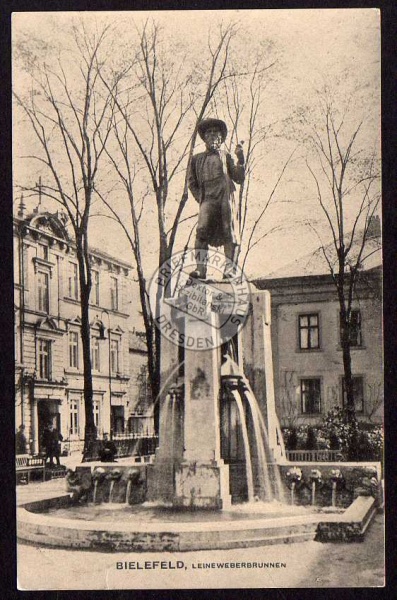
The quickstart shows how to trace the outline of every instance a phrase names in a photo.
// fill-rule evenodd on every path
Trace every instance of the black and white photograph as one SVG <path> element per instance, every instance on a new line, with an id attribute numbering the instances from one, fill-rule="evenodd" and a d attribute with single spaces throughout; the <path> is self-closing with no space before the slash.
<path id="1" fill-rule="evenodd" d="M 20 591 L 63 590 L 142 590 L 308 588 L 383 588 L 385 584 L 383 309 L 381 158 L 381 13 L 378 8 L 14 12 L 12 16 L 12 140 L 17 586 Z"/>

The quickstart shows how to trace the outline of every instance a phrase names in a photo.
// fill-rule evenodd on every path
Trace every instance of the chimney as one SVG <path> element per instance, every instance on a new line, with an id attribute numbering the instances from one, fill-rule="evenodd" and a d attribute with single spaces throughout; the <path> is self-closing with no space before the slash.
<path id="1" fill-rule="evenodd" d="M 24 213 L 26 206 L 24 203 L 23 193 L 22 195 L 21 193 L 20 204 L 19 202 L 18 213 L 18 217 L 24 218 Z"/>
<path id="2" fill-rule="evenodd" d="M 41 209 L 42 195 L 42 180 L 40 175 L 39 178 L 39 182 L 35 184 L 38 189 L 39 199 L 38 204 L 33 210 L 33 211 L 36 215 Z"/>

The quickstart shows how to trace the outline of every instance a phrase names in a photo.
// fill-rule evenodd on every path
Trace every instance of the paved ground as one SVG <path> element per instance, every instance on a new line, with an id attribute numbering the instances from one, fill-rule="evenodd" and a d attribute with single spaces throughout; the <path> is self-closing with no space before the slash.
<path id="1" fill-rule="evenodd" d="M 381 587 L 384 583 L 384 556 L 383 515 L 377 515 L 369 530 L 364 543 L 344 544 L 321 544 L 313 541 L 301 543 L 232 550 L 200 551 L 185 553 L 119 553 L 57 549 L 41 547 L 20 543 L 18 549 L 18 588 L 23 590 L 146 589 L 253 588 L 282 588 Z M 56 495 L 65 491 L 64 480 L 55 480 L 44 483 L 32 483 L 27 486 L 18 486 L 18 503 L 36 499 L 51 492 Z M 78 457 L 69 457 L 62 462 L 72 467 L 79 462 Z M 161 568 L 154 561 L 164 562 L 163 567 L 173 566 L 182 568 Z M 230 563 L 238 563 L 240 568 L 231 568 Z M 117 568 L 126 562 L 130 568 Z M 204 564 L 212 565 L 203 569 Z M 268 563 L 267 567 L 259 566 Z"/>

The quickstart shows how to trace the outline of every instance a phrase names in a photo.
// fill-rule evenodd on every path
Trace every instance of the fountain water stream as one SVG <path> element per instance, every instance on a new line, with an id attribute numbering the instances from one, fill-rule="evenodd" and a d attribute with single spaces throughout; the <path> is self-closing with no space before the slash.
<path id="1" fill-rule="evenodd" d="M 110 483 L 109 499 L 109 503 L 112 503 L 113 497 L 113 493 L 114 489 L 115 481 L 113 478 Z"/>
<path id="2" fill-rule="evenodd" d="M 174 455 L 174 440 L 175 428 L 176 408 L 176 398 L 175 393 L 172 394 L 171 403 L 172 401 L 171 408 L 171 421 L 172 425 L 171 430 L 171 447 L 172 455 Z"/>
<path id="3" fill-rule="evenodd" d="M 93 500 L 94 505 L 95 504 L 97 499 L 98 483 L 98 479 L 95 479 L 94 482 Z"/>
<path id="4" fill-rule="evenodd" d="M 332 481 L 332 493 L 331 506 L 334 507 L 336 506 L 336 495 L 337 483 L 336 481 Z"/>
<path id="5" fill-rule="evenodd" d="M 291 505 L 294 505 L 295 497 L 295 488 L 296 484 L 294 480 L 291 484 Z"/>
<path id="6" fill-rule="evenodd" d="M 266 471 L 271 470 L 274 487 L 274 494 L 277 499 L 282 502 L 285 502 L 285 497 L 284 488 L 279 469 L 276 464 L 270 449 L 268 432 L 265 424 L 264 419 L 257 400 L 254 394 L 247 378 L 243 375 L 243 382 L 246 389 L 245 396 L 250 404 L 251 410 L 258 421 L 260 430 L 259 434 L 263 440 L 264 445 L 268 450 L 269 460 L 262 466 Z M 277 416 L 275 414 L 273 418 L 276 428 L 276 436 L 281 447 L 281 453 L 285 456 L 285 451 L 283 439 Z"/>
<path id="7" fill-rule="evenodd" d="M 236 402 L 239 412 L 242 429 L 243 439 L 245 454 L 246 474 L 247 478 L 248 496 L 248 501 L 254 501 L 254 490 L 253 475 L 251 455 L 248 433 L 247 424 L 245 413 L 242 401 L 239 392 L 233 389 L 232 394 Z"/>
<path id="8" fill-rule="evenodd" d="M 255 447 L 256 451 L 257 465 L 256 472 L 259 485 L 258 495 L 261 499 L 269 501 L 275 499 L 284 501 L 284 493 L 280 474 L 270 448 L 267 429 L 258 403 L 247 379 L 236 361 L 226 354 L 222 378 L 225 386 L 228 381 L 238 381 L 237 389 L 232 389 L 231 394 L 237 405 L 241 419 L 241 426 L 244 445 L 248 493 L 248 501 L 252 500 L 255 492 L 253 468 L 250 448 Z M 250 417 L 253 429 L 253 442 L 250 447 L 248 431 L 247 416 Z M 248 410 L 248 416 L 244 408 L 244 404 Z"/>
<path id="9" fill-rule="evenodd" d="M 126 489 L 126 493 L 125 504 L 129 505 L 129 498 L 131 493 L 132 481 L 130 478 L 127 483 Z"/>
<path id="10" fill-rule="evenodd" d="M 311 501 L 313 506 L 315 505 L 316 489 L 316 482 L 314 479 L 312 482 L 311 499 Z"/>
<path id="11" fill-rule="evenodd" d="M 162 411 L 163 411 L 162 418 L 167 425 L 169 422 L 170 409 L 172 401 L 172 397 L 171 393 L 167 393 L 163 404 Z"/>
<path id="12" fill-rule="evenodd" d="M 273 493 L 267 465 L 268 465 L 269 460 L 266 455 L 265 442 L 260 425 L 260 422 L 258 414 L 258 408 L 255 397 L 249 392 L 247 391 L 242 393 L 248 402 L 251 414 L 254 430 L 254 437 L 257 451 L 258 469 L 258 474 L 260 486 L 259 495 L 263 500 L 273 500 Z M 269 449 L 267 446 L 268 452 L 269 454 Z"/>

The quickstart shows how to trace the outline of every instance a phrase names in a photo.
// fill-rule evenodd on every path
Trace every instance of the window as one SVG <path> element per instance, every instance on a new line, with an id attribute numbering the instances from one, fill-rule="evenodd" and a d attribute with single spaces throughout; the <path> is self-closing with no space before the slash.
<path id="1" fill-rule="evenodd" d="M 307 314 L 305 315 L 299 315 L 299 349 L 319 349 L 319 318 L 318 314 Z"/>
<path id="2" fill-rule="evenodd" d="M 69 332 L 69 367 L 74 368 L 78 368 L 78 333 L 76 332 Z"/>
<path id="3" fill-rule="evenodd" d="M 99 429 L 100 417 L 100 404 L 99 400 L 95 400 L 93 401 L 93 405 L 94 423 L 96 428 Z"/>
<path id="4" fill-rule="evenodd" d="M 350 344 L 351 347 L 358 347 L 362 346 L 362 341 L 361 318 L 361 311 L 356 309 L 351 311 L 350 324 L 350 330 L 349 334 Z"/>
<path id="5" fill-rule="evenodd" d="M 68 287 L 68 297 L 77 300 L 78 298 L 78 268 L 77 263 L 69 262 Z"/>
<path id="6" fill-rule="evenodd" d="M 38 311 L 49 313 L 49 277 L 48 273 L 38 271 L 37 275 L 38 299 Z"/>
<path id="7" fill-rule="evenodd" d="M 100 371 L 100 351 L 99 338 L 97 337 L 92 337 L 91 340 L 91 355 L 92 369 L 96 371 Z"/>
<path id="8" fill-rule="evenodd" d="M 355 413 L 364 413 L 364 392 L 363 377 L 359 376 L 355 376 L 353 379 L 353 394 L 355 409 Z M 343 376 L 342 383 L 342 400 L 343 406 L 345 409 L 347 405 L 347 401 L 345 385 L 345 379 Z"/>
<path id="9" fill-rule="evenodd" d="M 73 399 L 70 402 L 70 434 L 73 435 L 77 435 L 78 433 L 78 401 Z"/>
<path id="10" fill-rule="evenodd" d="M 317 414 L 321 413 L 321 382 L 319 378 L 313 378 L 309 379 L 302 379 L 300 383 L 301 405 L 301 410 L 302 414 Z"/>
<path id="11" fill-rule="evenodd" d="M 32 258 L 31 253 L 31 247 L 24 243 L 23 246 L 23 275 L 22 273 L 23 278 L 22 282 L 24 285 L 24 297 L 25 307 L 31 306 L 32 295 L 30 294 L 31 290 L 31 284 L 32 284 L 30 268 L 30 262 Z"/>
<path id="12" fill-rule="evenodd" d="M 43 260 L 48 261 L 49 257 L 49 250 L 47 245 L 43 244 L 38 244 L 37 249 L 37 257 L 42 259 Z"/>
<path id="13" fill-rule="evenodd" d="M 118 280 L 115 276 L 110 278 L 111 279 L 110 283 L 111 283 L 110 289 L 111 297 L 111 309 L 114 310 L 118 310 L 119 298 Z"/>
<path id="14" fill-rule="evenodd" d="M 124 433 L 124 406 L 111 406 L 111 417 L 112 429 L 114 433 L 120 433 L 118 434 Z M 117 399 L 117 394 L 116 397 Z"/>
<path id="15" fill-rule="evenodd" d="M 49 380 L 51 375 L 51 341 L 47 340 L 39 340 L 38 345 L 38 369 L 39 379 L 45 379 Z"/>
<path id="16" fill-rule="evenodd" d="M 92 304 L 99 306 L 100 301 L 99 300 L 99 272 L 94 270 L 92 270 Z"/>
<path id="17" fill-rule="evenodd" d="M 115 373 L 119 372 L 119 341 L 117 340 L 111 340 L 110 349 L 110 355 L 111 373 Z"/>

